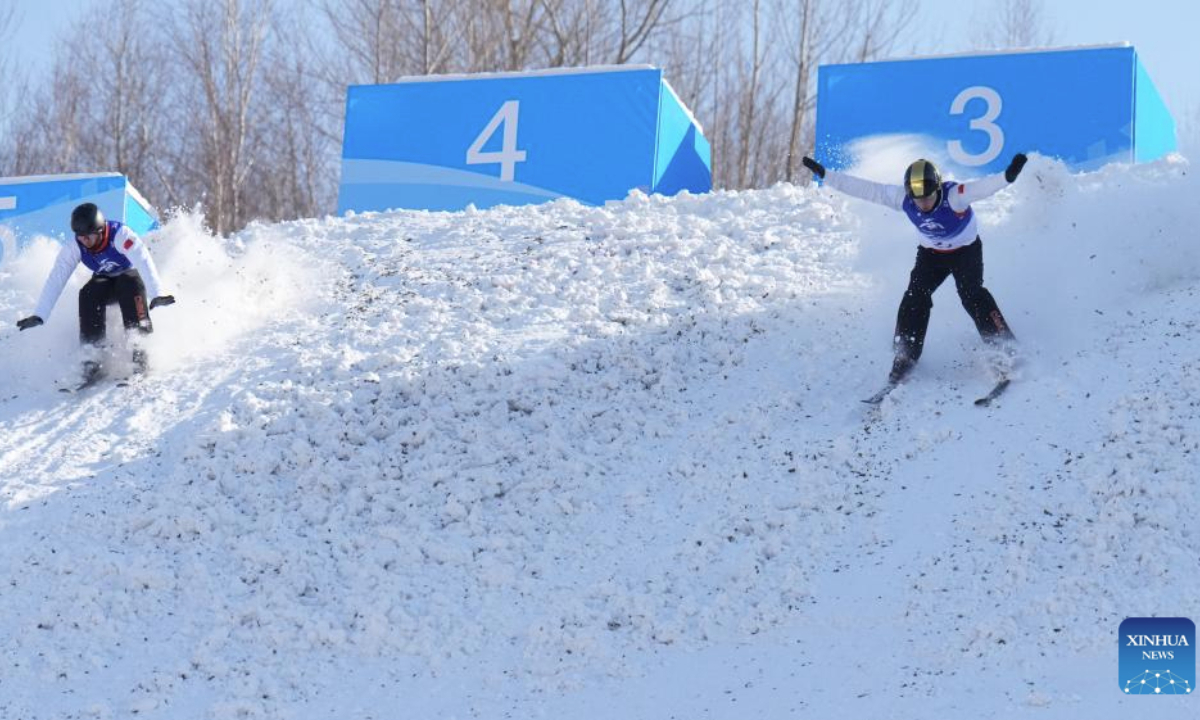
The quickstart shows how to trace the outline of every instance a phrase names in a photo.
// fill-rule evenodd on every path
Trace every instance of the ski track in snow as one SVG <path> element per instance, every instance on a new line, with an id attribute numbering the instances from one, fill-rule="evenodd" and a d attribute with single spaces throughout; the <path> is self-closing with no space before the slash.
<path id="1" fill-rule="evenodd" d="M 0 614 L 0 714 L 4 717 L 603 717 L 728 716 L 731 711 L 830 717 L 848 706 L 869 717 L 919 717 L 932 709 L 1000 718 L 1106 712 L 1142 701 L 1118 696 L 1113 638 L 1124 616 L 1199 614 L 1193 466 L 1200 435 L 1200 367 L 1193 312 L 1200 263 L 1192 237 L 1196 182 L 1181 159 L 1078 176 L 1036 157 L 1019 183 L 979 208 L 989 285 L 1023 343 L 1023 363 L 1010 390 L 990 409 L 971 405 L 990 385 L 986 359 L 949 283 L 938 292 L 925 356 L 912 378 L 874 410 L 858 402 L 878 388 L 889 365 L 888 336 L 914 251 L 903 218 L 819 190 L 790 187 L 669 199 L 640 196 L 596 209 L 569 202 L 461 213 L 384 213 L 252 227 L 228 241 L 209 237 L 189 215 L 172 220 L 150 245 L 179 304 L 155 311 L 151 376 L 125 389 L 108 382 L 73 397 L 53 389 L 76 366 L 72 283 L 46 328 L 0 338 L 0 359 L 10 372 L 0 393 Z M 43 241 L 0 269 L 0 307 L 19 318 L 33 302 L 53 248 Z M 1071 658 L 1100 670 L 1082 679 L 1058 668 Z"/>

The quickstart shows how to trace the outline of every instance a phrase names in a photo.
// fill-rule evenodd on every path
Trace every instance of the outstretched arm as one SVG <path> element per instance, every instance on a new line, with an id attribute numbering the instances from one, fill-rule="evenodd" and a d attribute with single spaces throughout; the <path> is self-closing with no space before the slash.
<path id="1" fill-rule="evenodd" d="M 802 163 L 831 187 L 852 196 L 898 210 L 902 209 L 902 205 L 905 197 L 903 188 L 876 183 L 840 173 L 835 171 L 829 171 L 825 167 L 808 156 L 803 156 Z"/>
<path id="2" fill-rule="evenodd" d="M 34 315 L 43 319 L 49 318 L 51 312 L 68 280 L 80 262 L 80 252 L 78 244 L 72 240 L 68 240 L 59 253 L 44 286 L 35 310 Z"/>
<path id="3" fill-rule="evenodd" d="M 905 197 L 905 190 L 900 186 L 877 183 L 845 174 L 835 171 L 826 171 L 825 181 L 828 186 L 851 196 L 888 207 L 897 210 L 902 210 Z"/>
<path id="4" fill-rule="evenodd" d="M 961 183 L 950 192 L 949 205 L 957 212 L 964 212 L 974 202 L 987 198 L 1003 189 L 1016 180 L 1024 166 L 1027 158 L 1024 154 L 1017 153 L 1012 160 L 1005 172 L 989 176 L 967 183 Z"/>

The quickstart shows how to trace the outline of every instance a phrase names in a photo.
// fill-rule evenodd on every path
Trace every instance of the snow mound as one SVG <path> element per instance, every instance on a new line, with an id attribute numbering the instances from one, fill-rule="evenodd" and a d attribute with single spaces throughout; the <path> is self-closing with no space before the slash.
<path id="1" fill-rule="evenodd" d="M 835 666 L 870 633 L 884 647 L 847 679 L 880 688 L 873 711 L 936 699 L 963 709 L 980 691 L 936 688 L 911 678 L 1000 671 L 1038 659 L 1031 642 L 1087 657 L 1104 655 L 1124 615 L 1191 613 L 1200 594 L 1190 466 L 1199 435 L 1200 368 L 1189 306 L 1200 272 L 1192 230 L 1197 182 L 1182 158 L 1079 176 L 1035 157 L 1018 183 L 979 208 L 990 286 L 1024 346 L 1024 367 L 1005 401 L 986 411 L 969 402 L 989 384 L 972 326 L 950 289 L 940 293 L 920 371 L 873 415 L 859 405 L 887 372 L 891 326 L 914 250 L 902 218 L 820 190 L 790 187 L 668 199 L 639 195 L 598 209 L 571 202 L 460 213 L 393 212 L 253 227 L 231 239 L 211 238 L 191 215 L 175 218 L 150 242 L 176 306 L 156 310 L 148 346 L 154 372 L 142 382 L 65 398 L 52 387 L 76 363 L 72 287 L 45 328 L 4 338 L 0 358 L 9 372 L 0 405 L 2 616 L 0 711 L 12 717 L 111 716 L 308 717 L 316 708 L 358 708 L 362 717 L 390 716 L 402 694 L 417 717 L 532 711 L 530 693 L 559 699 L 572 717 L 606 717 L 613 708 L 570 699 L 658 672 L 658 656 L 700 657 L 718 647 L 795 644 L 791 662 L 812 662 L 832 646 Z M 43 240 L 0 269 L 0 306 L 18 318 L 31 306 L 54 248 Z M 809 693 L 809 708 L 835 708 L 843 694 Z M 440 681 L 470 691 L 420 694 Z M 1054 691 L 1029 707 L 1063 701 Z"/>

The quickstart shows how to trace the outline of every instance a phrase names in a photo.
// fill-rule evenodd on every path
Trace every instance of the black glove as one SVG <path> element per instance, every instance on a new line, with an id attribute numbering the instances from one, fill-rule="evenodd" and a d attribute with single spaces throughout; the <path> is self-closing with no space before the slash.
<path id="1" fill-rule="evenodd" d="M 171 295 L 165 295 L 153 298 L 150 303 L 149 308 L 153 309 L 157 307 L 170 305 L 175 303 L 175 298 Z"/>
<path id="2" fill-rule="evenodd" d="M 802 164 L 820 178 L 824 179 L 826 171 L 823 165 L 808 156 L 804 156 L 802 159 Z"/>
<path id="3" fill-rule="evenodd" d="M 34 315 L 18 320 L 17 325 L 21 331 L 42 325 L 44 320 L 38 316 Z"/>
<path id="4" fill-rule="evenodd" d="M 1022 170 L 1027 161 L 1027 156 L 1022 153 L 1017 153 L 1013 158 L 1005 171 L 1006 180 L 1010 183 L 1014 182 Z"/>

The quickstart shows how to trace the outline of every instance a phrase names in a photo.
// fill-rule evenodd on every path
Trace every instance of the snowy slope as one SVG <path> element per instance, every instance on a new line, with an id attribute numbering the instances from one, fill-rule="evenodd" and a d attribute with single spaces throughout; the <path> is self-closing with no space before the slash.
<path id="1" fill-rule="evenodd" d="M 0 717 L 201 717 L 205 718 L 664 717 L 1129 717 L 1150 701 L 1159 717 L 1189 717 L 1187 698 L 1131 699 L 1116 691 L 1116 626 L 1127 615 L 1200 615 L 1194 460 L 1200 441 L 1200 343 L 1193 332 L 1200 274 L 1195 177 L 1182 159 L 1079 176 L 1035 158 L 1018 184 L 980 205 L 988 282 L 1025 349 L 1019 380 L 996 408 L 978 409 L 970 401 L 989 386 L 985 357 L 949 282 L 938 294 L 925 356 L 914 378 L 873 414 L 857 401 L 877 389 L 889 366 L 891 324 L 915 251 L 902 217 L 821 190 L 793 188 L 670 199 L 637 197 L 599 209 L 569 203 L 458 214 L 392 213 L 254 227 L 229 241 L 208 237 L 191 217 L 176 218 L 151 244 L 179 304 L 155 311 L 151 376 L 141 384 L 66 397 L 53 389 L 77 364 L 72 284 L 45 328 L 0 337 L 0 489 Z M 47 241 L 0 269 L 0 308 L 13 320 L 29 312 L 54 251 Z"/>

